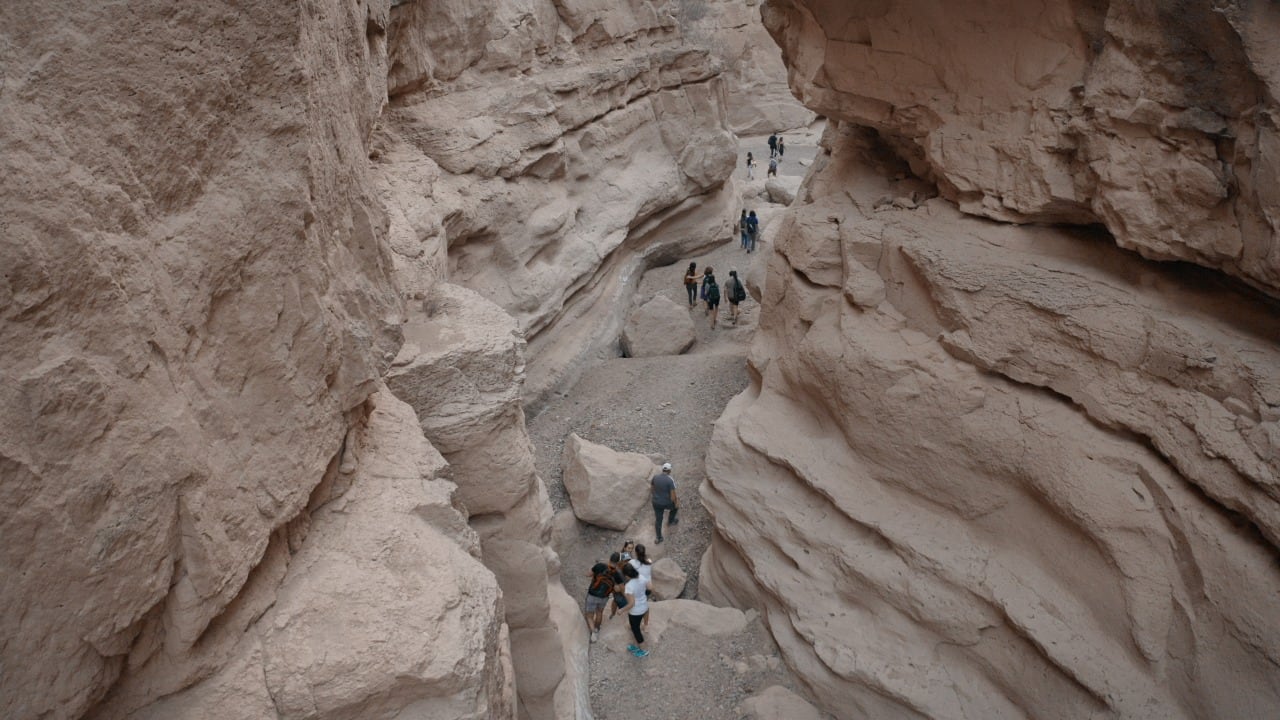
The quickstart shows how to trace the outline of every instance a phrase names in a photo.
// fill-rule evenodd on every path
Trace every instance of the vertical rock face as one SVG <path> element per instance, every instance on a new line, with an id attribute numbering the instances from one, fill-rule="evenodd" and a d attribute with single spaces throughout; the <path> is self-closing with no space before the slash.
<path id="1" fill-rule="evenodd" d="M 484 560 L 502 588 L 522 718 L 589 718 L 586 680 L 573 669 L 585 666 L 586 632 L 576 606 L 559 583 L 559 559 L 549 547 L 551 509 L 546 490 L 535 469 L 532 444 L 525 427 L 521 395 L 526 347 L 513 318 L 493 303 L 470 290 L 447 283 L 438 283 L 424 302 L 431 312 L 404 325 L 406 342 L 387 376 L 390 389 L 416 409 L 422 431 L 450 462 L 450 476 L 459 486 L 458 498 L 480 536 Z"/>
<path id="2" fill-rule="evenodd" d="M 702 495 L 717 524 L 699 586 L 705 599 L 761 607 L 787 658 L 828 710 L 870 717 L 1122 717 L 1126 718 L 1265 717 L 1280 713 L 1280 640 L 1270 619 L 1280 611 L 1280 355 L 1271 202 L 1259 169 L 1272 162 L 1273 93 L 1265 88 L 1275 52 L 1255 40 L 1271 26 L 1271 5 L 1254 3 L 1174 20 L 1127 4 L 883 3 L 778 3 L 765 7 L 804 102 L 833 119 L 817 164 L 776 234 L 751 361 L 758 380 L 726 410 L 715 431 Z M 1191 192 L 1201 166 L 1232 189 L 1221 196 Z M 1078 221 L 1089 228 L 1010 226 L 992 220 Z M 1224 127 L 1190 127 L 1194 107 L 1210 110 Z M 1154 263 L 1115 246 L 1198 263 Z M 1217 87 L 1198 73 L 1210 61 L 1222 71 Z M 885 201 L 914 194 L 923 204 Z M 1156 114 L 1122 114 L 1141 105 Z"/>
<path id="3" fill-rule="evenodd" d="M 942 5 L 928 1 L 827 3 L 784 0 L 767 3 L 763 17 L 785 52 L 793 87 L 805 104 L 823 114 L 875 128 L 910 160 L 915 174 L 935 180 L 943 194 L 967 213 L 1016 222 L 1103 223 L 1121 245 L 1151 258 L 1185 260 L 1222 270 L 1274 294 L 1280 287 L 1280 248 L 1275 241 L 1280 198 L 1274 179 L 1280 172 L 1280 71 L 1273 39 L 1280 33 L 1280 7 L 1266 2 L 1174 3 L 973 0 Z"/>
<path id="4" fill-rule="evenodd" d="M 4 605 L 0 716 L 19 718 L 78 716 L 104 693 L 126 666 L 188 651 L 240 591 L 276 530 L 301 512 L 341 445 L 351 412 L 372 392 L 398 343 L 399 301 L 390 282 L 390 259 L 381 238 L 385 221 L 365 168 L 366 140 L 385 97 L 385 57 L 373 47 L 388 19 L 386 3 L 130 3 L 128 9 L 91 3 L 59 2 L 0 8 L 0 62 L 5 76 L 0 101 L 0 269 L 0 484 L 7 506 L 0 518 L 0 604 Z"/>

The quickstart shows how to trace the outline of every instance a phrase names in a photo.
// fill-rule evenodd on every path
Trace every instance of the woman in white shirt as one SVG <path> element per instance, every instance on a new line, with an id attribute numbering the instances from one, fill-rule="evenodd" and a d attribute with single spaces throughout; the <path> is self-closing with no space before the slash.
<path id="1" fill-rule="evenodd" d="M 635 545 L 634 550 L 634 556 L 629 563 L 637 570 L 639 578 L 644 580 L 646 587 L 646 596 L 652 595 L 652 577 L 652 561 L 648 559 L 646 549 L 644 545 Z M 648 623 L 648 616 L 646 612 L 642 625 L 643 629 L 647 629 Z"/>
<path id="2" fill-rule="evenodd" d="M 649 583 L 640 574 L 634 565 L 628 564 L 623 567 L 624 576 L 628 578 L 624 591 L 627 603 L 624 607 L 628 612 L 628 621 L 636 643 L 628 646 L 628 650 L 637 657 L 647 656 L 648 652 L 641 647 L 645 641 L 641 625 L 647 616 L 648 608 L 648 598 L 646 592 Z"/>

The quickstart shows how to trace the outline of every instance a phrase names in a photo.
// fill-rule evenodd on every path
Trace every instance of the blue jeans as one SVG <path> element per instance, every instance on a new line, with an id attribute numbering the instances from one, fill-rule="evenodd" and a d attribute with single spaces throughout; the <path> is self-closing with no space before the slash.
<path id="1" fill-rule="evenodd" d="M 659 540 L 663 538 L 662 527 L 664 511 L 669 511 L 668 524 L 678 524 L 677 516 L 678 508 L 673 506 L 668 506 L 652 505 L 655 515 L 655 526 L 656 536 Z"/>

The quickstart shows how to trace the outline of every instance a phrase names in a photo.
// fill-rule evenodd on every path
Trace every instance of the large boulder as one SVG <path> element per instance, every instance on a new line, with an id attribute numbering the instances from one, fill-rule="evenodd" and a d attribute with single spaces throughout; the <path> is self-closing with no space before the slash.
<path id="1" fill-rule="evenodd" d="M 621 342 L 624 353 L 630 357 L 647 357 L 682 354 L 692 346 L 695 340 L 695 325 L 687 309 L 664 295 L 657 295 L 632 313 L 627 321 L 622 334 Z"/>
<path id="2" fill-rule="evenodd" d="M 580 520 L 598 526 L 616 530 L 625 530 L 648 499 L 649 480 L 656 469 L 652 460 L 642 454 L 618 452 L 572 434 L 566 442 L 563 465 L 563 479 L 576 515 Z"/>
<path id="3" fill-rule="evenodd" d="M 797 175 L 781 175 L 768 178 L 765 184 L 765 194 L 770 202 L 783 205 L 789 205 L 795 200 L 804 177 Z"/>

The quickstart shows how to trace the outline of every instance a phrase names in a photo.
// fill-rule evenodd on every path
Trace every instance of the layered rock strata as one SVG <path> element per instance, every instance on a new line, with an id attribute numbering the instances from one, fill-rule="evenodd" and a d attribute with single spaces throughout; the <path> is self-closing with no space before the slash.
<path id="1" fill-rule="evenodd" d="M 923 188 L 876 132 L 836 123 L 823 141 L 828 149 L 779 228 L 765 283 L 759 334 L 752 350 L 753 387 L 729 405 L 713 436 L 703 497 L 717 527 L 701 573 L 700 598 L 761 608 L 788 661 L 828 710 L 874 717 L 1263 717 L 1280 710 L 1279 638 L 1268 618 L 1280 611 L 1277 553 L 1277 407 L 1280 403 L 1280 330 L 1275 303 L 1201 268 L 1157 265 L 1119 250 L 1099 231 L 1009 226 L 967 217 L 941 197 L 912 210 L 879 203 Z"/>
<path id="2" fill-rule="evenodd" d="M 823 3 L 803 0 L 775 0 L 764 5 L 763 18 L 785 53 L 792 88 L 806 105 L 822 114 L 874 128 L 964 212 L 1000 220 L 1105 225 L 1119 245 L 1158 260 L 1184 260 L 1221 270 L 1275 295 L 1280 289 L 1280 193 L 1274 180 L 1280 173 L 1280 70 L 1274 40 L 1280 33 L 1280 5 L 1263 2 L 1180 3 L 968 0 L 941 5 L 931 1 Z"/>
<path id="3" fill-rule="evenodd" d="M 721 60 L 706 43 L 690 42 L 662 3 L 636 2 L 620 6 L 541 0 L 520 7 L 459 2 L 411 2 L 393 8 L 388 40 L 391 53 L 390 108 L 383 120 L 374 156 L 392 218 L 391 241 L 399 276 L 410 293 L 423 294 L 430 277 L 443 275 L 484 295 L 517 318 L 531 349 L 525 396 L 534 401 L 562 384 L 577 362 L 598 352 L 614 353 L 629 291 L 644 266 L 671 261 L 729 235 L 735 197 L 724 185 L 736 162 L 735 140 L 728 131 Z"/>

